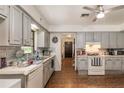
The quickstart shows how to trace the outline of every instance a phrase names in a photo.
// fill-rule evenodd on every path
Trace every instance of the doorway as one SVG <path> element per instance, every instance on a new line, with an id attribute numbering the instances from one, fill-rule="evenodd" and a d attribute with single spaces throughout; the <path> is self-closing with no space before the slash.
<path id="1" fill-rule="evenodd" d="M 64 54 L 65 52 L 65 58 L 72 58 L 72 50 L 73 52 L 72 48 L 73 50 L 72 46 L 72 42 L 65 42 L 64 46 L 65 45 L 64 49 L 65 47 L 64 51 L 65 50 Z"/>

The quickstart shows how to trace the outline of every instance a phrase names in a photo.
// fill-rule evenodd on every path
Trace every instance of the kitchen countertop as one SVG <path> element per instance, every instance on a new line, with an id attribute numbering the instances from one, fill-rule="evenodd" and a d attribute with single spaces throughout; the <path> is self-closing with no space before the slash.
<path id="1" fill-rule="evenodd" d="M 106 57 L 112 57 L 110 58 L 117 57 L 124 57 L 124 55 L 97 55 L 97 56 Z M 88 57 L 94 57 L 92 56 L 85 55 L 81 55 L 76 57 L 78 58 L 85 57 L 83 58 Z M 96 57 L 96 56 L 95 56 L 95 57 Z"/>
<path id="2" fill-rule="evenodd" d="M 20 74 L 27 75 L 40 67 L 44 65 L 42 64 L 56 55 L 51 55 L 51 56 L 43 60 L 40 60 L 38 61 L 42 61 L 41 62 L 37 64 L 33 64 L 29 66 L 25 67 L 19 67 L 15 66 L 7 67 L 0 69 L 0 73 L 1 75 L 5 74 L 9 74 L 7 75 L 12 74 Z"/>

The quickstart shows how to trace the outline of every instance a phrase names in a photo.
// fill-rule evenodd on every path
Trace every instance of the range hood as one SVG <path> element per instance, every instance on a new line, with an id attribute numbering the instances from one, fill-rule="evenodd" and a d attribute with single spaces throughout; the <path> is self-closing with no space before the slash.
<path id="1" fill-rule="evenodd" d="M 101 43 L 99 42 L 86 42 L 86 47 L 85 45 L 86 51 L 86 52 L 91 53 L 95 53 L 93 52 L 98 53 L 100 48 L 101 48 Z"/>

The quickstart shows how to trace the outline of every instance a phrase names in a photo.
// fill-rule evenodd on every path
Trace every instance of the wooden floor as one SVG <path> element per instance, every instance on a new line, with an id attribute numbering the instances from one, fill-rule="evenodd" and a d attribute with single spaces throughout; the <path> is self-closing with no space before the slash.
<path id="1" fill-rule="evenodd" d="M 82 75 L 78 75 L 78 74 L 74 69 L 74 67 L 72 67 L 72 59 L 65 59 L 64 61 L 63 59 L 62 71 L 58 72 L 56 72 L 54 73 L 46 86 L 46 88 L 124 88 L 124 75 L 114 75 L 98 76 L 94 76 Z"/>

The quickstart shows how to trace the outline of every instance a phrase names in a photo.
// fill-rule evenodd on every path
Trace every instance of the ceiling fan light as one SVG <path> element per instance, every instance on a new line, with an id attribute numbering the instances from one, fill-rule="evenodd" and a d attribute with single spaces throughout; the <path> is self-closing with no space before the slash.
<path id="1" fill-rule="evenodd" d="M 99 19 L 103 18 L 105 16 L 103 12 L 101 12 L 99 13 L 95 16 Z"/>

